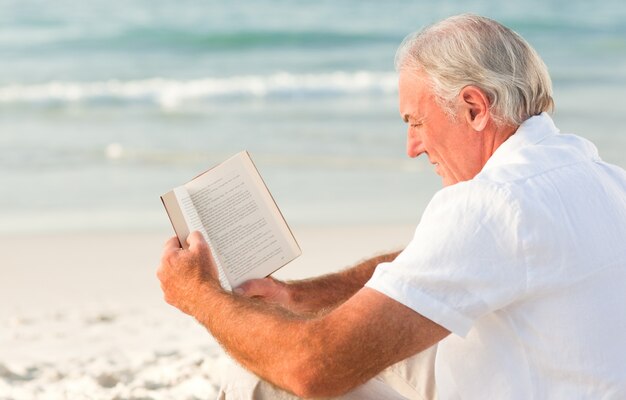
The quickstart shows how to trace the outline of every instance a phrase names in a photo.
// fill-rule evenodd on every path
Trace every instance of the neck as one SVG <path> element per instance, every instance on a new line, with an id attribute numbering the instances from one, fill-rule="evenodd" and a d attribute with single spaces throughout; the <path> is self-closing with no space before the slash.
<path id="1" fill-rule="evenodd" d="M 484 166 L 489 158 L 494 154 L 498 147 L 514 134 L 520 126 L 518 125 L 496 125 L 495 122 L 491 121 L 490 126 L 487 133 L 481 137 L 484 139 L 483 144 L 483 161 L 482 165 Z"/>

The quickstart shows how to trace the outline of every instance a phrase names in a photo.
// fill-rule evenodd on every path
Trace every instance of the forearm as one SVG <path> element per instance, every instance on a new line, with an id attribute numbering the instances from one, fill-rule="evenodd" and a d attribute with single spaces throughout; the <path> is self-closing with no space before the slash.
<path id="1" fill-rule="evenodd" d="M 265 380 L 302 397 L 320 397 L 337 396 L 365 382 L 390 365 L 429 347 L 450 333 L 411 310 L 372 289 L 363 289 L 338 308 L 323 316 L 307 318 L 290 312 L 280 307 L 269 307 L 266 303 L 227 293 L 217 286 L 203 286 L 196 296 L 189 313 L 202 323 L 230 354 L 243 366 Z M 389 341 L 388 330 L 390 326 L 394 326 L 394 340 Z"/>
<path id="2" fill-rule="evenodd" d="M 309 279 L 286 282 L 288 288 L 290 300 L 290 308 L 293 312 L 305 314 L 322 314 L 339 306 L 360 290 L 371 277 L 377 265 L 381 263 L 393 261 L 401 251 L 396 251 L 370 258 L 342 271 Z"/>
<path id="3" fill-rule="evenodd" d="M 289 391 L 297 391 L 297 371 L 306 366 L 307 351 L 313 348 L 320 348 L 321 344 L 311 342 L 320 340 L 308 327 L 309 319 L 289 311 L 279 306 L 225 292 L 221 288 L 205 287 L 195 297 L 196 301 L 189 313 L 211 333 L 228 353 L 244 367 L 263 379 Z"/>
<path id="4" fill-rule="evenodd" d="M 302 365 L 307 355 L 301 356 L 304 349 L 319 349 L 323 347 L 316 343 L 310 343 L 309 337 L 316 337 L 308 322 L 304 317 L 277 306 L 224 291 L 219 284 L 216 267 L 206 242 L 199 232 L 192 232 L 188 238 L 188 249 L 180 249 L 177 237 L 172 237 L 166 242 L 157 275 L 161 283 L 165 301 L 197 319 L 202 325 L 206 327 L 233 357 L 246 367 L 271 382 L 286 388 L 297 388 L 299 379 L 290 372 L 301 370 L 297 365 Z"/>

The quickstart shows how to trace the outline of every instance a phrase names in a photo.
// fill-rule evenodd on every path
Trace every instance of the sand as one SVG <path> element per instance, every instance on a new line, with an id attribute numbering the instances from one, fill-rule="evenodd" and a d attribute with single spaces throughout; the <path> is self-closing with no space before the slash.
<path id="1" fill-rule="evenodd" d="M 0 238 L 0 364 L 0 399 L 213 399 L 218 391 L 220 370 L 229 359 L 205 329 L 188 316 L 164 303 L 155 274 L 163 242 L 171 235 L 169 231 L 153 232 L 5 236 Z M 410 240 L 414 228 L 410 226 L 356 226 L 339 228 L 294 227 L 294 232 L 304 252 L 302 256 L 275 274 L 280 279 L 294 279 L 318 275 L 340 269 L 368 256 L 402 247 Z"/>

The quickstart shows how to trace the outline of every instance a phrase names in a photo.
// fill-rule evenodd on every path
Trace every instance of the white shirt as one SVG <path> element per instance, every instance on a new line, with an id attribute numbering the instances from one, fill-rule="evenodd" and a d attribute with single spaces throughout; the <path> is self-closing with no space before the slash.
<path id="1" fill-rule="evenodd" d="M 525 121 L 513 136 L 500 146 L 474 179 L 444 188 L 435 195 L 425 211 L 412 241 L 394 262 L 379 265 L 367 286 L 404 304 L 452 332 L 439 346 L 436 363 L 436 382 L 440 399 L 626 399 L 626 171 L 601 161 L 593 144 L 577 136 L 560 134 L 546 113 Z"/>

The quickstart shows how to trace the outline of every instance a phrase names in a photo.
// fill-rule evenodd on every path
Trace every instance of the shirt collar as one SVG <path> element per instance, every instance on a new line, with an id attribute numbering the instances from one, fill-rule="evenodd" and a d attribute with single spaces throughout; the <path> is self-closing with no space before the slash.
<path id="1" fill-rule="evenodd" d="M 509 155 L 513 152 L 525 146 L 538 143 L 549 137 L 560 133 L 559 129 L 555 126 L 553 121 L 547 113 L 544 112 L 540 114 L 529 118 L 520 125 L 515 133 L 499 146 L 484 166 L 482 171 L 486 170 L 493 166 L 499 165 L 507 161 Z"/>

